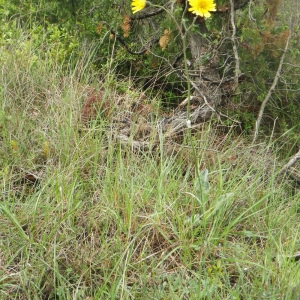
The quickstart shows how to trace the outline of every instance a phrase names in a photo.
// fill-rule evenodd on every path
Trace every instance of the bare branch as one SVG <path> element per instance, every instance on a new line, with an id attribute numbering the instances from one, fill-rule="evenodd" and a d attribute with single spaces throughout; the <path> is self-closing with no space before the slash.
<path id="1" fill-rule="evenodd" d="M 237 89 L 239 81 L 240 66 L 238 52 L 236 42 L 236 28 L 234 18 L 234 5 L 233 0 L 230 0 L 231 9 L 230 11 L 230 15 L 232 30 L 232 34 L 231 38 L 233 46 L 233 49 L 235 61 L 235 73 L 234 80 L 233 91 L 235 91 Z"/>
<path id="2" fill-rule="evenodd" d="M 280 174 L 285 173 L 291 166 L 295 164 L 295 163 L 300 157 L 300 149 L 289 161 L 289 162 L 284 165 L 281 169 L 279 173 Z"/>
<path id="3" fill-rule="evenodd" d="M 140 20 L 152 17 L 159 14 L 164 12 L 165 11 L 162 7 L 162 9 L 159 9 L 154 11 L 150 13 L 137 16 L 130 16 L 130 19 L 131 21 Z"/>
<path id="4" fill-rule="evenodd" d="M 290 32 L 286 42 L 285 48 L 280 60 L 279 66 L 274 79 L 272 85 L 269 90 L 268 93 L 265 98 L 261 105 L 257 119 L 255 125 L 255 130 L 252 142 L 252 144 L 256 141 L 258 134 L 259 128 L 263 115 L 265 107 L 271 96 L 276 87 L 277 84 L 280 77 L 281 72 L 286 53 L 287 53 L 289 42 L 291 35 L 291 29 Z"/>

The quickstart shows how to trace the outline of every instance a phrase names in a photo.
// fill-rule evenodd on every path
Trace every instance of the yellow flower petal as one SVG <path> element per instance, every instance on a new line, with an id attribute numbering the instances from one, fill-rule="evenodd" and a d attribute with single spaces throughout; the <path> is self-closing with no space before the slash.
<path id="1" fill-rule="evenodd" d="M 146 4 L 146 0 L 133 0 L 131 6 L 132 6 L 132 10 L 133 14 L 145 8 Z"/>
<path id="2" fill-rule="evenodd" d="M 216 5 L 213 0 L 188 0 L 189 3 L 191 7 L 188 10 L 195 14 L 200 16 L 203 17 L 208 18 L 211 16 L 210 11 L 216 11 Z"/>

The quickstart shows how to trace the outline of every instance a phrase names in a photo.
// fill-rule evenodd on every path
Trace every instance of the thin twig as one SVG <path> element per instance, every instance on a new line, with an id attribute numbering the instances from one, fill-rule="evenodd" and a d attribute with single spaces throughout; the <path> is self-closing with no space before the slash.
<path id="1" fill-rule="evenodd" d="M 271 96 L 276 87 L 277 84 L 280 77 L 282 68 L 286 53 L 287 53 L 289 42 L 291 35 L 291 29 L 290 32 L 286 42 L 285 48 L 280 60 L 279 66 L 274 79 L 272 85 L 269 90 L 267 95 L 261 105 L 257 119 L 255 123 L 255 130 L 252 142 L 252 144 L 256 141 L 258 134 L 259 128 L 263 115 L 265 107 Z"/>
<path id="2" fill-rule="evenodd" d="M 162 7 L 161 9 L 156 10 L 147 14 L 145 14 L 137 16 L 130 16 L 130 20 L 133 21 L 140 20 L 152 17 L 161 13 L 165 11 Z"/>
<path id="3" fill-rule="evenodd" d="M 256 19 L 253 18 L 251 11 L 251 7 L 253 4 L 252 5 L 252 0 L 250 0 L 249 8 L 248 12 L 249 18 L 251 21 L 256 22 Z"/>
<path id="4" fill-rule="evenodd" d="M 233 0 L 230 0 L 231 9 L 230 11 L 230 15 L 232 30 L 232 34 L 231 38 L 233 46 L 233 49 L 235 61 L 235 71 L 234 82 L 233 91 L 235 91 L 237 89 L 239 81 L 240 66 L 238 52 L 236 42 L 236 28 L 234 18 L 234 5 Z"/>

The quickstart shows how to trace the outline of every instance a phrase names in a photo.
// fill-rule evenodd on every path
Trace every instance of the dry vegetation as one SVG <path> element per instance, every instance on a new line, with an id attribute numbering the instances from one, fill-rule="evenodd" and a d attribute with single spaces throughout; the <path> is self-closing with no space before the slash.
<path id="1" fill-rule="evenodd" d="M 229 126 L 215 114 L 208 122 L 198 121 L 197 103 L 191 106 L 192 115 L 197 120 L 189 130 L 186 125 L 186 108 L 183 103 L 172 110 L 164 110 L 158 98 L 151 98 L 131 84 L 131 77 L 119 82 L 112 73 L 104 74 L 95 71 L 87 54 L 72 72 L 51 58 L 34 59 L 30 49 L 21 58 L 15 55 L 15 49 L 10 45 L 9 50 L 1 48 L 0 117 L 0 299 L 266 299 L 298 299 L 300 295 L 299 243 L 299 226 L 300 200 L 298 171 L 299 161 L 293 163 L 294 172 L 288 176 L 282 170 L 293 154 L 287 155 L 273 137 L 251 144 L 251 137 L 241 134 L 233 125 Z"/>
<path id="2" fill-rule="evenodd" d="M 278 150 L 272 142 L 253 145 L 230 129 L 215 121 L 199 124 L 190 132 L 182 127 L 171 135 L 164 127 L 159 127 L 163 120 L 173 119 L 177 112 L 161 113 L 157 99 L 148 99 L 140 92 L 130 87 L 122 93 L 110 87 L 112 80 L 109 76 L 97 81 L 92 73 L 79 83 L 75 75 L 60 77 L 60 70 L 41 61 L 36 67 L 21 66 L 12 58 L 2 66 L 1 161 L 0 273 L 1 299 L 242 299 L 283 298 L 296 299 L 298 294 L 299 268 L 292 255 L 300 248 L 298 239 L 299 194 L 293 183 L 277 173 L 282 165 L 277 159 Z M 125 81 L 116 85 L 128 85 Z"/>

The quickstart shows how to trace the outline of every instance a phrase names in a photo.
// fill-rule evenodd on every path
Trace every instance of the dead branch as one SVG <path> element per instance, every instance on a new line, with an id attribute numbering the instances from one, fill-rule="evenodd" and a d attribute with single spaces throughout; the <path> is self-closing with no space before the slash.
<path id="1" fill-rule="evenodd" d="M 290 32 L 286 42 L 285 48 L 280 60 L 279 66 L 274 79 L 272 85 L 269 90 L 267 95 L 261 105 L 257 119 L 255 125 L 255 130 L 252 142 L 252 144 L 256 141 L 258 134 L 259 128 L 263 115 L 265 107 L 271 96 L 276 87 L 277 84 L 280 77 L 282 68 L 286 53 L 287 53 L 289 42 L 291 35 L 291 29 Z"/>
<path id="2" fill-rule="evenodd" d="M 284 165 L 279 172 L 279 174 L 285 173 L 291 166 L 293 166 L 300 157 L 300 149 L 289 161 L 289 162 Z"/>
<path id="3" fill-rule="evenodd" d="M 140 20 L 152 17 L 164 12 L 165 12 L 165 9 L 161 8 L 163 9 L 159 9 L 147 14 L 145 14 L 138 16 L 130 16 L 130 20 L 133 21 Z"/>
<path id="4" fill-rule="evenodd" d="M 239 83 L 239 79 L 240 67 L 239 59 L 236 42 L 236 28 L 234 18 L 234 5 L 233 0 L 230 0 L 231 9 L 230 11 L 230 15 L 232 30 L 232 34 L 231 38 L 233 46 L 233 49 L 235 61 L 235 72 L 234 81 L 233 90 L 234 92 L 237 88 Z"/>

